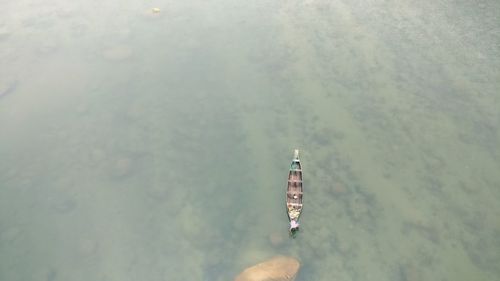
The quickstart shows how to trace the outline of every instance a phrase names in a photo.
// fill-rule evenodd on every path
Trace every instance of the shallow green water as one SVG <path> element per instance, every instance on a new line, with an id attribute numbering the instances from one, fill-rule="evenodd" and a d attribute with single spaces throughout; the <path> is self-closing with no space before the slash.
<path id="1" fill-rule="evenodd" d="M 68 1 L 21 1 L 0 1 L 0 280 L 121 280 L 232 280 L 242 269 L 275 255 L 291 255 L 300 259 L 302 267 L 297 280 L 500 280 L 500 46 L 500 5 L 498 1 L 298 1 Z M 289 239 L 284 204 L 287 172 L 294 148 L 300 148 L 304 168 L 305 210 L 301 219 L 301 231 L 295 239 Z M 151 12 L 153 6 L 162 9 L 158 15 Z"/>

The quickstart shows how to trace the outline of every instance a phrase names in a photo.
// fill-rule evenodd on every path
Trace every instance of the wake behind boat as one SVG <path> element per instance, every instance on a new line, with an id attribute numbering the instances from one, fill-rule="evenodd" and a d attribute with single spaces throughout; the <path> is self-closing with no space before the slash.
<path id="1" fill-rule="evenodd" d="M 293 233 L 299 229 L 299 225 L 298 221 L 303 208 L 302 200 L 303 196 L 302 175 L 302 171 L 301 164 L 299 158 L 299 150 L 296 149 L 294 152 L 294 156 L 290 167 L 288 179 L 287 194 L 286 199 L 288 216 L 290 221 L 290 232 Z"/>

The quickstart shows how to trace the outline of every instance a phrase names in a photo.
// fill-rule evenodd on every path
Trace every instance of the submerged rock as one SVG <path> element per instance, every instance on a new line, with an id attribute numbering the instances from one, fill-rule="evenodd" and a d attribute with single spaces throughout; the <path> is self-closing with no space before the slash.
<path id="1" fill-rule="evenodd" d="M 343 183 L 339 182 L 334 182 L 332 188 L 333 194 L 336 195 L 341 195 L 346 193 L 347 192 L 347 188 L 346 187 Z"/>
<path id="2" fill-rule="evenodd" d="M 115 162 L 112 168 L 112 176 L 115 178 L 123 178 L 131 174 L 132 172 L 132 161 L 130 158 L 124 157 L 119 157 Z"/>
<path id="3" fill-rule="evenodd" d="M 12 227 L 0 233 L 0 241 L 11 242 L 12 242 L 18 238 L 21 234 L 22 233 L 20 229 L 16 227 Z"/>
<path id="4" fill-rule="evenodd" d="M 413 264 L 414 263 L 411 263 L 407 264 L 401 264 L 399 267 L 399 276 L 398 276 L 401 280 L 412 281 L 418 281 L 425 280 L 422 278 L 422 274 L 418 267 Z"/>
<path id="5" fill-rule="evenodd" d="M 75 200 L 71 199 L 63 199 L 55 202 L 53 202 L 52 206 L 53 210 L 60 214 L 67 214 L 72 212 L 77 206 L 77 204 Z"/>
<path id="6" fill-rule="evenodd" d="M 58 273 L 56 269 L 52 267 L 44 267 L 37 269 L 33 272 L 31 280 L 38 280 L 53 281 L 57 279 Z"/>
<path id="7" fill-rule="evenodd" d="M 169 190 L 167 185 L 161 184 L 154 184 L 145 189 L 147 195 L 152 199 L 158 202 L 162 202 L 169 198 Z"/>
<path id="8" fill-rule="evenodd" d="M 94 148 L 90 153 L 90 159 L 93 163 L 98 164 L 102 162 L 106 159 L 106 153 L 103 151 L 97 148 Z"/>
<path id="9" fill-rule="evenodd" d="M 268 236 L 270 242 L 272 246 L 277 247 L 282 246 L 285 241 L 285 237 L 282 232 L 275 231 Z"/>
<path id="10" fill-rule="evenodd" d="M 85 257 L 88 256 L 90 256 L 96 253 L 97 251 L 98 245 L 96 241 L 88 239 L 83 239 L 79 241 L 79 244 L 77 250 L 78 254 Z"/>
<path id="11" fill-rule="evenodd" d="M 296 275 L 300 268 L 300 264 L 298 260 L 294 258 L 290 257 L 280 256 L 276 256 L 276 257 L 248 268 L 246 269 L 235 278 L 235 281 L 291 281 L 295 280 Z"/>
<path id="12" fill-rule="evenodd" d="M 131 48 L 127 46 L 114 46 L 103 50 L 102 54 L 104 58 L 110 61 L 115 61 L 115 62 L 119 61 L 123 61 L 129 59 L 132 55 L 133 53 Z"/>
<path id="13" fill-rule="evenodd" d="M 54 41 L 45 41 L 39 45 L 37 52 L 42 55 L 47 55 L 52 54 L 56 52 L 58 48 L 58 43 Z"/>
<path id="14" fill-rule="evenodd" d="M 17 87 L 17 80 L 11 77 L 8 77 L 4 78 L 0 78 L 0 98 L 9 94 L 15 91 Z"/>
<path id="15" fill-rule="evenodd" d="M 7 39 L 11 36 L 12 32 L 8 30 L 4 27 L 0 26 L 0 42 Z"/>

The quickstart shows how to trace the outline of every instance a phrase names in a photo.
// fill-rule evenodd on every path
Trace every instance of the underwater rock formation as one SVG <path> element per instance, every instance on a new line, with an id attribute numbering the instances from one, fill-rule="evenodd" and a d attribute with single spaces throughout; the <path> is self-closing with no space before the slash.
<path id="1" fill-rule="evenodd" d="M 295 258 L 282 256 L 276 256 L 276 257 L 248 268 L 246 269 L 235 278 L 235 281 L 293 281 L 295 278 L 298 271 L 299 271 L 300 265 L 299 261 Z"/>

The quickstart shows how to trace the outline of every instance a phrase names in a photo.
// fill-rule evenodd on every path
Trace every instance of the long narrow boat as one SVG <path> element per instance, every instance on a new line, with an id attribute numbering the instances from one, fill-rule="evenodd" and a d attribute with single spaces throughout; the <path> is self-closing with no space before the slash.
<path id="1" fill-rule="evenodd" d="M 294 156 L 291 164 L 288 178 L 288 182 L 286 198 L 287 209 L 288 215 L 290 222 L 290 231 L 293 233 L 299 229 L 299 225 L 298 221 L 303 208 L 302 200 L 303 196 L 302 175 L 302 171 L 301 164 L 299 158 L 299 150 L 296 149 L 294 152 Z"/>

